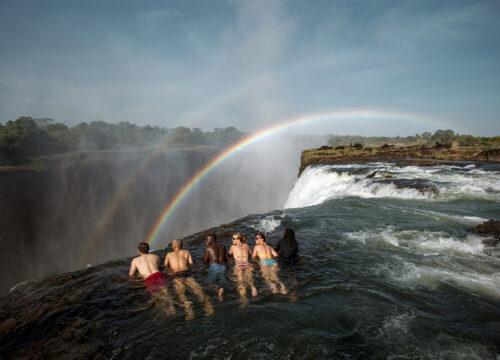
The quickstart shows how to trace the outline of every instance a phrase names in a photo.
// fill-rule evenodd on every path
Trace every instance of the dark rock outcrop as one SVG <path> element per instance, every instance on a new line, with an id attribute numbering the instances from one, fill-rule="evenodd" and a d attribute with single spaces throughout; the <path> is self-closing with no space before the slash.
<path id="1" fill-rule="evenodd" d="M 500 237 L 500 221 L 493 220 L 489 220 L 473 228 L 472 231 L 479 234 L 484 235 L 492 235 L 496 237 Z"/>
<path id="2" fill-rule="evenodd" d="M 471 229 L 471 231 L 484 236 L 490 236 L 482 241 L 484 245 L 491 246 L 496 246 L 500 241 L 500 221 L 493 220 L 489 220 Z"/>
<path id="3" fill-rule="evenodd" d="M 479 161 L 484 161 L 499 162 L 500 160 L 500 149 L 489 149 L 491 150 L 486 150 L 481 152 L 478 156 Z"/>

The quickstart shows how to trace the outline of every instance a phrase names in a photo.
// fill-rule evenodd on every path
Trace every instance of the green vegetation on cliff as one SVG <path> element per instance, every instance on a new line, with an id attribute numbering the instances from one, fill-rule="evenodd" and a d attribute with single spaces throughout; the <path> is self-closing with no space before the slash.
<path id="1" fill-rule="evenodd" d="M 381 146 L 384 144 L 389 144 L 398 146 L 421 145 L 434 145 L 435 143 L 446 144 L 454 143 L 461 146 L 468 146 L 479 145 L 500 147 L 500 136 L 488 137 L 476 137 L 469 135 L 465 135 L 455 134 L 453 130 L 438 130 L 433 134 L 426 132 L 412 136 L 402 137 L 398 136 L 394 137 L 377 137 L 349 136 L 330 135 L 328 142 L 329 146 L 340 146 L 345 145 L 360 144 L 364 146 L 371 147 Z"/>
<path id="2" fill-rule="evenodd" d="M 233 127 L 221 128 L 216 128 L 211 132 L 204 132 L 198 128 L 190 129 L 182 126 L 171 129 L 162 128 L 148 125 L 140 126 L 126 122 L 111 124 L 101 121 L 80 124 L 70 127 L 47 118 L 37 119 L 25 116 L 13 121 L 8 121 L 4 125 L 0 124 L 0 165 L 16 165 L 30 163 L 35 157 L 58 154 L 74 151 L 119 150 L 162 145 L 177 146 L 214 146 L 225 147 L 234 143 L 243 138 L 246 134 Z M 327 143 L 334 147 L 352 145 L 373 147 L 388 144 L 399 146 L 417 145 L 450 144 L 457 146 L 475 146 L 500 147 L 500 136 L 490 137 L 474 137 L 470 135 L 455 134 L 453 130 L 438 130 L 433 134 L 427 132 L 406 137 L 370 137 L 329 135 Z"/>
<path id="3" fill-rule="evenodd" d="M 441 144 L 437 144 L 433 146 L 421 145 L 417 145 L 398 147 L 386 144 L 380 147 L 364 147 L 358 144 L 355 146 L 341 146 L 335 147 L 323 146 L 317 149 L 303 150 L 301 157 L 301 163 L 299 171 L 299 176 L 306 167 L 313 165 L 388 161 L 397 161 L 402 164 L 429 165 L 441 164 L 445 161 L 453 162 L 462 161 L 487 161 L 500 162 L 500 149 L 489 146 L 482 145 L 466 146 L 459 146 L 455 144 L 449 144 L 445 145 Z M 433 162 L 428 160 L 438 160 Z"/>
<path id="4" fill-rule="evenodd" d="M 204 132 L 196 128 L 192 130 L 185 127 L 180 127 L 169 129 L 146 125 L 141 127 L 127 122 L 121 122 L 117 124 L 111 124 L 101 121 L 86 123 L 81 123 L 73 127 L 68 127 L 61 123 L 56 123 L 51 119 L 34 119 L 30 117 L 21 117 L 14 121 L 9 121 L 4 125 L 0 124 L 0 164 L 17 164 L 24 163 L 30 158 L 44 155 L 57 154 L 73 151 L 85 151 L 133 148 L 156 145 L 203 145 L 226 146 L 233 143 L 242 138 L 245 134 L 232 127 L 224 129 L 216 128 L 211 132 Z"/>

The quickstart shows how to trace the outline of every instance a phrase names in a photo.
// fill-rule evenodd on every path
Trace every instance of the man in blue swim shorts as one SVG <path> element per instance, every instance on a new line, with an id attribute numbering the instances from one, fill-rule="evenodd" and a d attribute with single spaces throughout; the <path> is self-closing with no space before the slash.
<path id="1" fill-rule="evenodd" d="M 217 293 L 220 301 L 222 301 L 222 296 L 224 292 L 224 288 L 227 281 L 225 275 L 227 262 L 229 258 L 228 254 L 224 245 L 216 243 L 216 234 L 210 234 L 206 236 L 206 245 L 204 257 L 204 263 L 209 265 L 208 272 L 208 283 L 213 286 Z"/>

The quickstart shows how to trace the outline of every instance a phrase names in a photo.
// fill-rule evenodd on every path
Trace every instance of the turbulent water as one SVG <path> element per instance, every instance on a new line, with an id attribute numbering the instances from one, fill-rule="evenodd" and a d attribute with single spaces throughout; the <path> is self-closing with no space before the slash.
<path id="1" fill-rule="evenodd" d="M 73 359 L 146 359 L 169 358 L 192 359 L 364 359 L 497 359 L 500 352 L 500 249 L 483 244 L 483 238 L 470 232 L 470 228 L 489 219 L 498 219 L 500 212 L 500 166 L 470 163 L 461 166 L 401 167 L 386 163 L 312 167 L 305 170 L 293 188 L 283 209 L 264 214 L 252 215 L 215 229 L 221 242 L 228 246 L 232 232 L 241 231 L 251 240 L 257 230 L 268 233 L 268 243 L 275 243 L 287 227 L 295 229 L 300 248 L 297 264 L 282 265 L 279 275 L 289 290 L 287 295 L 270 293 L 256 264 L 255 275 L 259 295 L 245 304 L 239 299 L 232 281 L 221 302 L 205 287 L 214 309 L 213 315 L 206 317 L 204 306 L 190 293 L 196 318 L 188 320 L 178 301 L 174 315 L 167 315 L 165 303 L 152 300 L 140 280 L 130 280 L 127 273 L 131 258 L 107 263 L 80 271 L 36 279 L 18 285 L 2 298 L 1 358 L 26 359 L 64 358 Z M 203 253 L 203 232 L 186 238 L 186 245 L 195 259 L 194 277 L 202 285 L 206 285 L 206 272 L 201 260 Z M 159 251 L 162 261 L 166 251 Z"/>

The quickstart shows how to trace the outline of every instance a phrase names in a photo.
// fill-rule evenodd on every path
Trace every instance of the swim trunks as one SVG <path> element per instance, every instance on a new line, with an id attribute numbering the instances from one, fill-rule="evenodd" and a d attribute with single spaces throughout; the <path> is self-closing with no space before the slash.
<path id="1" fill-rule="evenodd" d="M 234 265 L 237 265 L 235 266 L 242 267 L 248 267 L 252 264 L 248 263 L 239 263 Z"/>
<path id="2" fill-rule="evenodd" d="M 264 264 L 271 267 L 275 265 L 276 263 L 276 261 L 272 259 L 264 259 L 260 261 Z"/>
<path id="3" fill-rule="evenodd" d="M 144 279 L 144 283 L 148 292 L 153 293 L 159 291 L 161 287 L 165 286 L 166 284 L 166 276 L 160 272 L 156 272 Z"/>
<path id="4" fill-rule="evenodd" d="M 208 277 L 207 282 L 210 284 L 223 288 L 226 283 L 227 280 L 225 275 L 226 267 L 227 266 L 217 263 L 212 263 L 208 269 Z"/>

